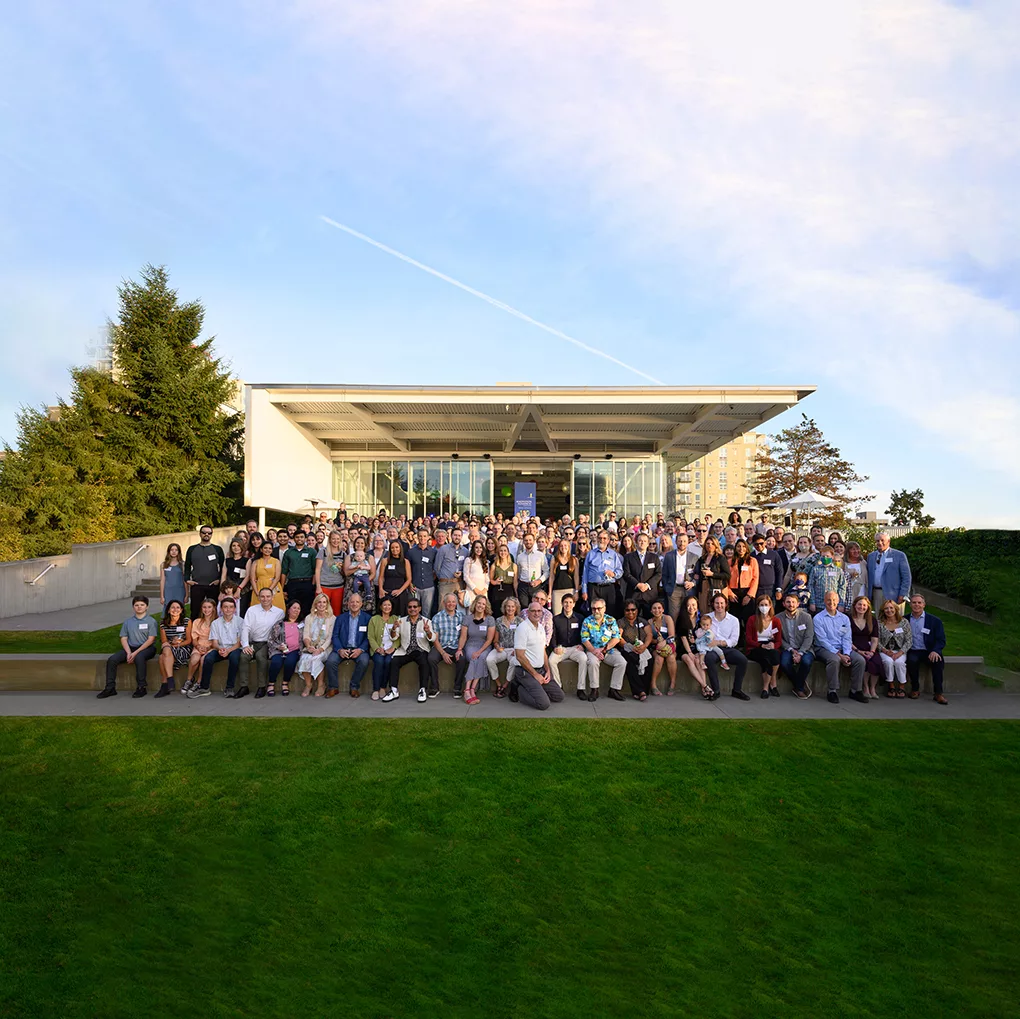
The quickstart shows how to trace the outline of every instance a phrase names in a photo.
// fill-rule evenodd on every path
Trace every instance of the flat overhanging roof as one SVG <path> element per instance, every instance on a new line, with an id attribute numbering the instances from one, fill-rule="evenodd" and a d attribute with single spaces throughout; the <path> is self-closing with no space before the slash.
<path id="1" fill-rule="evenodd" d="M 422 457 L 490 453 L 493 457 L 527 455 L 642 455 L 665 454 L 682 459 L 698 458 L 746 431 L 753 430 L 814 392 L 815 386 L 637 387 L 556 387 L 516 385 L 434 387 L 260 384 L 246 384 L 246 406 L 252 390 L 265 390 L 264 398 L 304 433 L 334 454 Z"/>

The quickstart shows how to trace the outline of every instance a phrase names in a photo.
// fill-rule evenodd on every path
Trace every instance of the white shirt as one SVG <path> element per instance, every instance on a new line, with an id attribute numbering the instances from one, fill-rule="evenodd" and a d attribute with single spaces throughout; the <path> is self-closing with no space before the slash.
<path id="1" fill-rule="evenodd" d="M 712 618 L 712 631 L 716 640 L 725 642 L 726 647 L 736 647 L 739 637 L 739 621 L 731 614 L 727 613 L 724 619 L 720 621 L 713 613 Z"/>
<path id="2" fill-rule="evenodd" d="M 276 606 L 271 606 L 269 610 L 263 609 L 261 603 L 249 608 L 244 617 L 241 633 L 241 645 L 248 648 L 255 642 L 263 642 L 268 641 L 272 627 L 280 620 L 284 618 L 284 610 Z"/>
<path id="3" fill-rule="evenodd" d="M 540 671 L 544 667 L 545 651 L 548 642 L 545 627 L 541 623 L 537 626 L 533 624 L 530 618 L 526 618 L 516 629 L 514 637 L 514 650 L 525 650 L 527 659 L 536 671 Z"/>
<path id="4" fill-rule="evenodd" d="M 225 618 L 221 617 L 214 620 L 210 627 L 209 637 L 210 641 L 216 641 L 219 647 L 223 648 L 230 647 L 238 643 L 242 630 L 242 624 L 240 618 L 235 614 L 229 622 Z M 282 614 L 282 610 L 278 610 Z"/>

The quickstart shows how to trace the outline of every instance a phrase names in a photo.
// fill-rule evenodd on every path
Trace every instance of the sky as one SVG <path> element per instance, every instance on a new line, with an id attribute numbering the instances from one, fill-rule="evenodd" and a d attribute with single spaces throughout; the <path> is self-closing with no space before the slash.
<path id="1" fill-rule="evenodd" d="M 181 297 L 204 302 L 207 332 L 239 378 L 253 382 L 641 385 L 813 384 L 817 393 L 767 426 L 777 431 L 807 412 L 869 481 L 859 488 L 884 512 L 890 490 L 921 488 L 938 525 L 1019 526 L 1020 509 L 1020 5 L 1013 0 L 806 0 L 610 3 L 455 0 L 346 4 L 317 0 L 155 4 L 144 0 L 37 2 L 10 7 L 0 25 L 0 341 L 8 369 L 0 377 L 0 439 L 14 442 L 18 408 L 55 402 L 117 308 L 117 285 L 149 263 L 166 265 Z M 637 369 L 585 352 L 328 224 L 346 224 Z"/>

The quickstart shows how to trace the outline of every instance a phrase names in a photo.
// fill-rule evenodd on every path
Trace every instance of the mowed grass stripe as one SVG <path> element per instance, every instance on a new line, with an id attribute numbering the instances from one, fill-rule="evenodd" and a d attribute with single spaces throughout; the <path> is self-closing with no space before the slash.
<path id="1" fill-rule="evenodd" d="M 1014 1010 L 1018 933 L 1020 726 L 1012 722 L 660 721 L 550 720 L 66 719 L 0 719 L 0 1015 L 242 1015 L 519 1016 L 1004 1015 Z"/>

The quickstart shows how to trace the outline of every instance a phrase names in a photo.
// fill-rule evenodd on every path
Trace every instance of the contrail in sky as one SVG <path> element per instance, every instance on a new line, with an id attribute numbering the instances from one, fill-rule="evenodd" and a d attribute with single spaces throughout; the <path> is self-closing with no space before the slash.
<path id="1" fill-rule="evenodd" d="M 320 219 L 327 224 L 351 235 L 474 296 L 483 300 L 493 306 L 572 344 L 589 353 L 596 355 L 644 378 L 657 385 L 663 385 L 663 382 L 601 350 L 595 348 L 500 301 L 398 251 L 350 227 L 340 223 L 324 215 L 320 215 Z"/>

